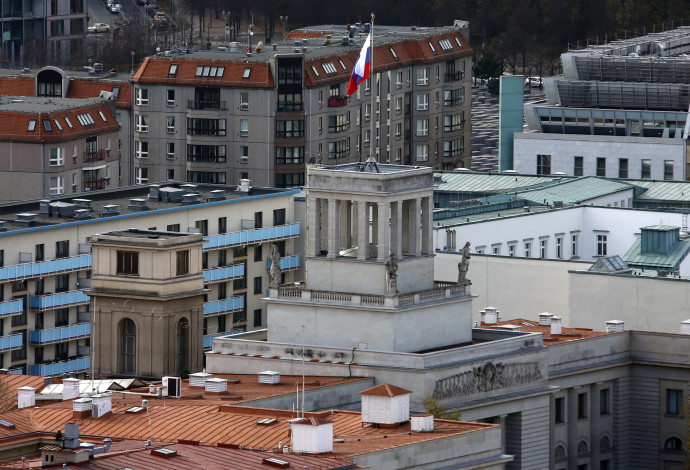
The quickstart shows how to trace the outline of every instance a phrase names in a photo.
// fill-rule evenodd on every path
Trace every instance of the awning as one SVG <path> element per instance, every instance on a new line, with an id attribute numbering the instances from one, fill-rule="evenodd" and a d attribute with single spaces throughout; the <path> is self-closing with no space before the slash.
<path id="1" fill-rule="evenodd" d="M 98 166 L 92 167 L 85 168 L 87 167 L 82 167 L 82 171 L 90 171 L 102 169 L 106 168 L 106 165 L 104 164 Z"/>

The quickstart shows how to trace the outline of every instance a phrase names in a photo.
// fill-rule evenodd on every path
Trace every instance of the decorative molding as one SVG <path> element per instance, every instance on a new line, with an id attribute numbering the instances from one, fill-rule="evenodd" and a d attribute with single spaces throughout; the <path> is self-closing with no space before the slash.
<path id="1" fill-rule="evenodd" d="M 482 366 L 475 367 L 470 370 L 436 381 L 432 397 L 439 400 L 481 393 L 539 381 L 543 378 L 538 362 L 514 363 L 509 364 L 488 362 Z"/>

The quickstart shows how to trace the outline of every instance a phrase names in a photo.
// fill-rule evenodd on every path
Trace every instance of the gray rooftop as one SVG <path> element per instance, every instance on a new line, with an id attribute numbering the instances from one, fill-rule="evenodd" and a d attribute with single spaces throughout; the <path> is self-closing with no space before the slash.
<path id="1" fill-rule="evenodd" d="M 4 112 L 27 113 L 33 114 L 40 113 L 53 113 L 103 103 L 107 100 L 101 98 L 74 99 L 72 98 L 42 97 L 24 97 L 0 96 L 0 111 Z"/>

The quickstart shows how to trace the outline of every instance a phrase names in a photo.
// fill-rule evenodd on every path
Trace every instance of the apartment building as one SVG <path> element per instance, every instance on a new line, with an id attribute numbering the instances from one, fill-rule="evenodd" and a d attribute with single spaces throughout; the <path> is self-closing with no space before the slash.
<path id="1" fill-rule="evenodd" d="M 248 55 L 235 46 L 218 51 L 165 51 L 144 60 L 133 77 L 134 95 L 134 183 L 180 179 L 197 183 L 231 183 L 247 177 L 258 184 L 281 187 L 304 186 L 306 164 L 337 164 L 367 160 L 373 145 L 379 162 L 429 166 L 440 169 L 470 166 L 469 136 L 470 90 L 469 74 L 471 50 L 460 26 L 440 28 L 408 28 L 377 26 L 374 41 L 374 75 L 352 96 L 345 95 L 347 84 L 368 28 L 349 36 L 347 30 L 338 26 L 318 26 L 292 32 L 287 42 L 272 45 L 272 50 L 257 48 Z M 371 119 L 375 124 L 372 136 Z"/>
<path id="2" fill-rule="evenodd" d="M 254 188 L 245 180 L 243 187 L 207 186 L 171 184 L 82 193 L 79 198 L 64 197 L 2 205 L 0 209 L 3 230 L 0 235 L 0 366 L 32 374 L 49 376 L 64 373 L 81 373 L 90 368 L 93 301 L 89 296 L 93 263 L 89 239 L 96 234 L 133 229 L 201 233 L 203 240 L 201 259 L 204 291 L 199 308 L 203 308 L 203 347 L 209 348 L 212 337 L 225 332 L 261 329 L 266 326 L 265 310 L 260 299 L 264 297 L 269 281 L 270 253 L 274 243 L 281 253 L 280 266 L 285 283 L 293 281 L 293 273 L 300 263 L 300 257 L 294 254 L 293 240 L 300 235 L 300 223 L 294 223 L 293 202 L 294 191 Z M 114 307 L 100 302 L 97 307 L 99 312 L 113 311 Z M 118 373 L 129 373 L 126 368 Z"/>

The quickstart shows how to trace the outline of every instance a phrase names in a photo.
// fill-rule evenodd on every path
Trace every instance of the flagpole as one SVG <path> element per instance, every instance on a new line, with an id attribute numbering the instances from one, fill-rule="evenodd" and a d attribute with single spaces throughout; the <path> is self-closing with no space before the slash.
<path id="1" fill-rule="evenodd" d="M 372 11 L 371 16 L 370 36 L 371 40 L 370 47 L 371 52 L 370 55 L 370 76 L 371 84 L 370 88 L 371 98 L 371 104 L 370 117 L 371 121 L 370 128 L 370 155 L 366 166 L 371 166 L 374 171 L 378 173 L 380 171 L 375 156 L 375 150 L 374 148 L 376 140 L 375 131 L 375 90 L 377 89 L 374 71 L 374 23 L 375 15 Z"/>

